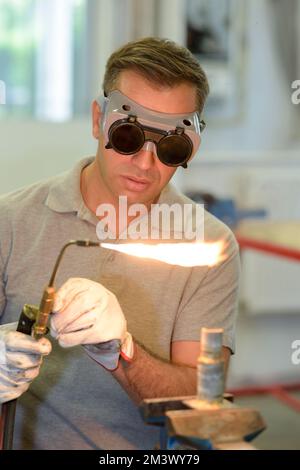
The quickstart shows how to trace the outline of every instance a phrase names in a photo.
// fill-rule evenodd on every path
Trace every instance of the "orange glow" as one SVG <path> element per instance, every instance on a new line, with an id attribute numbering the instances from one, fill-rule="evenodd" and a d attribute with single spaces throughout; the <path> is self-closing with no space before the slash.
<path id="1" fill-rule="evenodd" d="M 202 242 L 180 243 L 165 243 L 153 244 L 131 243 L 114 244 L 108 243 L 101 243 L 102 247 L 134 256 L 161 261 L 169 264 L 183 266 L 183 267 L 204 266 L 211 266 L 215 265 L 224 259 L 223 251 L 224 247 L 224 243 L 220 240 L 219 242 L 207 243 Z"/>

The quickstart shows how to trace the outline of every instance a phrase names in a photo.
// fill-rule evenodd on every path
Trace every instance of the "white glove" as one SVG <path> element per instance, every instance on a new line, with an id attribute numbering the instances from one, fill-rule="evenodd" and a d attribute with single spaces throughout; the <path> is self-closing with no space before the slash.
<path id="1" fill-rule="evenodd" d="M 44 337 L 38 340 L 36 340 L 30 336 L 16 331 L 17 326 L 17 322 L 13 323 L 7 324 L 0 326 L 0 403 L 2 403 L 17 398 L 27 390 L 32 380 L 38 376 L 41 363 L 42 363 L 42 356 L 49 354 L 51 350 L 51 344 L 49 340 Z"/>
<path id="2" fill-rule="evenodd" d="M 69 347 L 82 344 L 88 355 L 110 371 L 117 368 L 120 353 L 125 360 L 130 361 L 133 356 L 133 342 L 131 334 L 127 332 L 127 323 L 121 308 L 115 295 L 99 283 L 83 278 L 71 278 L 60 288 L 55 297 L 53 312 L 51 319 L 51 335 L 58 339 L 59 344 L 63 347 Z"/>

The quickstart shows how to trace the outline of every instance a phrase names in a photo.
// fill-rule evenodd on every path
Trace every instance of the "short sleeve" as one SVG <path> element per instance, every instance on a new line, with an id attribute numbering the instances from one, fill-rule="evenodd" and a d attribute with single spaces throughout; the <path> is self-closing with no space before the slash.
<path id="1" fill-rule="evenodd" d="M 238 299 L 240 275 L 240 261 L 238 245 L 233 235 L 231 235 L 229 244 L 225 252 L 225 258 L 223 262 L 209 269 L 204 277 L 200 276 L 198 267 L 193 268 L 184 292 L 178 313 L 173 333 L 172 341 L 200 341 L 200 331 L 202 327 L 220 328 L 224 328 L 223 345 L 228 347 L 233 354 L 235 350 L 235 326 L 238 307 Z"/>

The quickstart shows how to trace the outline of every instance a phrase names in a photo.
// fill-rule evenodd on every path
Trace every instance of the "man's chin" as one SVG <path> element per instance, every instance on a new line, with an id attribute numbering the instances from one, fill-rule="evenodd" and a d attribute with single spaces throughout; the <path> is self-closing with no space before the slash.
<path id="1" fill-rule="evenodd" d="M 128 191 L 122 193 L 122 195 L 127 197 L 127 201 L 128 205 L 137 204 L 143 204 L 147 206 L 147 207 L 157 199 L 157 197 L 149 195 L 137 193 L 133 193 Z"/>

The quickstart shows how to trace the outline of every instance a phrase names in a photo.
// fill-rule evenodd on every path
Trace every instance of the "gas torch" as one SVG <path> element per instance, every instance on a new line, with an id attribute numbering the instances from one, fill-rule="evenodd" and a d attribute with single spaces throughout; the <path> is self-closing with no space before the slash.
<path id="1" fill-rule="evenodd" d="M 32 336 L 37 339 L 48 333 L 47 323 L 53 307 L 55 291 L 54 286 L 55 277 L 60 263 L 66 248 L 71 245 L 76 245 L 82 247 L 95 247 L 100 246 L 104 248 L 139 257 L 161 261 L 166 263 L 185 267 L 198 266 L 213 266 L 221 261 L 224 245 L 222 241 L 210 243 L 159 243 L 154 245 L 138 243 L 104 243 L 87 240 L 71 240 L 63 246 L 58 256 L 51 276 L 48 284 L 44 290 L 39 307 L 27 304 L 24 305 L 18 322 L 17 331 Z M 2 404 L 2 414 L 0 420 L 0 449 L 6 450 L 12 449 L 15 415 L 17 399 Z"/>
<path id="2" fill-rule="evenodd" d="M 32 336 L 37 339 L 48 333 L 48 329 L 47 325 L 49 316 L 51 314 L 53 306 L 55 293 L 54 284 L 55 279 L 58 268 L 66 248 L 72 245 L 83 247 L 94 247 L 102 245 L 98 242 L 94 242 L 89 240 L 71 240 L 63 246 L 56 261 L 48 284 L 44 290 L 39 307 L 34 305 L 24 304 L 17 326 L 17 331 Z M 12 449 L 15 416 L 17 399 L 14 399 L 7 402 L 2 405 L 2 412 L 0 422 L 0 449 L 7 450 Z"/>

